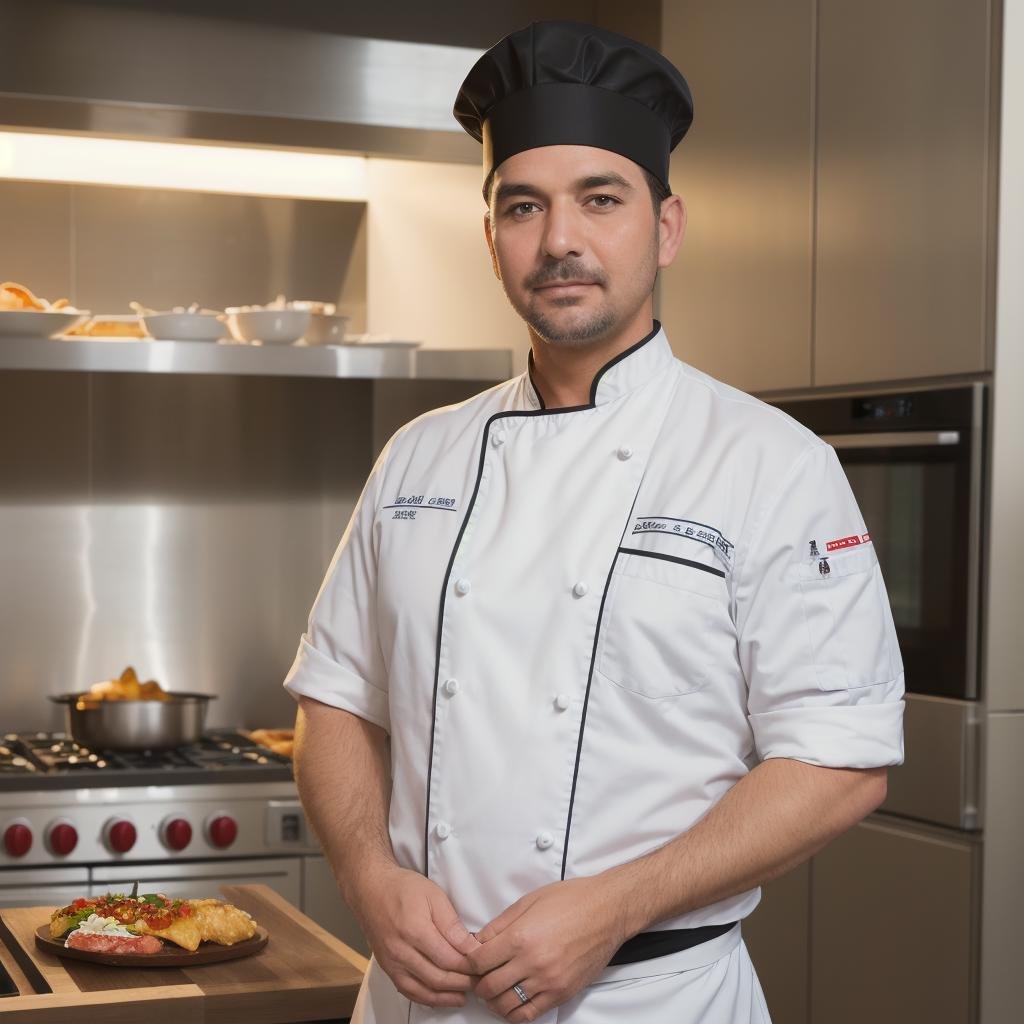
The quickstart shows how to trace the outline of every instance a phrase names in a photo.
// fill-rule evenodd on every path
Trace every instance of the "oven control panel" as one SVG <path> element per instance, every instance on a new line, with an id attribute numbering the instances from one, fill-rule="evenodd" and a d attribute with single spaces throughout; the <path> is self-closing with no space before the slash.
<path id="1" fill-rule="evenodd" d="M 312 843 L 307 822 L 299 801 L 270 801 L 267 806 L 265 840 L 269 848 L 277 850 L 305 848 Z"/>
<path id="2" fill-rule="evenodd" d="M 0 800 L 0 867 L 87 864 L 91 865 L 141 861 L 206 860 L 244 856 L 318 853 L 318 848 L 291 784 L 277 784 L 278 793 L 267 793 L 268 786 L 225 786 L 218 792 L 204 793 L 204 787 L 147 787 L 64 791 L 47 794 L 9 794 Z"/>

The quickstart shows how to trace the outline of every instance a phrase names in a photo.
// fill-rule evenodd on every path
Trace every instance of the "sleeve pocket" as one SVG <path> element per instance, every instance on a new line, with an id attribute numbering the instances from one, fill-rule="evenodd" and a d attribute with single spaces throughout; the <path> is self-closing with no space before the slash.
<path id="1" fill-rule="evenodd" d="M 888 681 L 894 677 L 893 638 L 890 634 L 887 612 L 887 598 L 877 560 L 872 551 L 854 551 L 830 558 L 800 563 L 795 567 L 804 618 L 819 688 L 831 691 L 871 686 Z M 822 565 L 827 562 L 828 572 L 822 572 Z"/>

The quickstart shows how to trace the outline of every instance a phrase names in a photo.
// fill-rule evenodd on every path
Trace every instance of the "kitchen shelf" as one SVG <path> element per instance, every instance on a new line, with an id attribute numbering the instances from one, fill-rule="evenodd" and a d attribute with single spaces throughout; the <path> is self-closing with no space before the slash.
<path id="1" fill-rule="evenodd" d="M 506 349 L 418 349 L 396 346 L 353 345 L 343 346 L 261 346 L 173 341 L 141 341 L 136 339 L 72 340 L 0 337 L 0 370 L 14 370 L 240 375 L 357 379 L 506 380 L 511 374 L 511 351 Z"/>

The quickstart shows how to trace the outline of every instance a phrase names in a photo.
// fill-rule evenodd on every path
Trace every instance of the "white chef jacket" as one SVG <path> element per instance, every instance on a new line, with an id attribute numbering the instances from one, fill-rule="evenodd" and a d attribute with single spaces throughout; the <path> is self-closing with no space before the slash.
<path id="1" fill-rule="evenodd" d="M 871 540 L 833 449 L 786 415 L 677 361 L 658 323 L 651 335 L 608 363 L 595 378 L 586 406 L 546 410 L 528 372 L 459 404 L 430 412 L 401 428 L 380 454 L 329 569 L 285 684 L 291 692 L 352 712 L 390 733 L 393 783 L 389 827 L 397 861 L 437 881 L 470 931 L 476 931 L 525 893 L 562 878 L 591 875 L 645 854 L 686 831 L 761 760 L 781 756 L 830 767 L 873 768 L 902 762 L 902 668 L 895 631 Z M 761 895 L 756 888 L 659 924 L 659 930 L 739 921 L 753 910 Z"/>

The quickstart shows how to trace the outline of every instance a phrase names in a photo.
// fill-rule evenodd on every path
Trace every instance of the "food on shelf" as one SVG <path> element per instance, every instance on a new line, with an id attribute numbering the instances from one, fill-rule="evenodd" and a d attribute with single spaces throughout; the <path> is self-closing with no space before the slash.
<path id="1" fill-rule="evenodd" d="M 146 337 L 144 328 L 140 320 L 134 316 L 117 317 L 111 316 L 97 316 L 66 332 L 67 337 L 104 337 L 131 338 L 140 339 Z"/>
<path id="2" fill-rule="evenodd" d="M 54 311 L 73 312 L 77 311 L 69 303 L 68 298 L 61 298 L 51 303 L 47 300 L 36 296 L 28 287 L 17 282 L 8 281 L 0 283 L 0 311 L 30 311 L 47 312 Z"/>
<path id="3" fill-rule="evenodd" d="M 93 684 L 87 693 L 82 694 L 77 701 L 80 710 L 103 701 L 131 701 L 146 700 L 167 701 L 172 698 L 154 679 L 141 683 L 134 669 L 129 665 L 118 678 Z"/>
<path id="4" fill-rule="evenodd" d="M 260 745 L 266 747 L 276 753 L 289 757 L 293 757 L 294 739 L 294 729 L 255 729 L 248 733 L 250 739 Z"/>
<path id="5" fill-rule="evenodd" d="M 55 940 L 65 937 L 65 945 L 74 948 L 88 949 L 96 946 L 95 936 L 128 943 L 140 937 L 148 939 L 144 946 L 126 945 L 122 948 L 95 950 L 102 952 L 150 953 L 159 951 L 152 940 L 165 940 L 194 953 L 203 941 L 226 947 L 253 937 L 257 930 L 256 923 L 248 913 L 232 905 L 216 899 L 180 900 L 156 893 L 139 896 L 109 893 L 100 897 L 76 899 L 71 905 L 53 911 L 49 927 L 50 937 Z"/>

